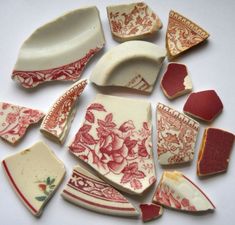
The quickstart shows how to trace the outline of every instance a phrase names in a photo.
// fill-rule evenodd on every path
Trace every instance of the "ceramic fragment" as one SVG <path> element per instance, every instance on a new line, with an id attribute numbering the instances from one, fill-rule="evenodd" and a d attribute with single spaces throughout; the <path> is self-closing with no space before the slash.
<path id="1" fill-rule="evenodd" d="M 157 133 L 158 137 L 157 142 L 158 160 L 161 165 L 167 165 L 183 163 L 189 162 L 193 160 L 194 154 L 194 150 L 197 137 L 199 129 L 199 123 L 187 116 L 161 103 L 157 104 Z"/>
<path id="2" fill-rule="evenodd" d="M 188 93 L 192 91 L 192 82 L 187 69 L 186 65 L 178 63 L 169 63 L 166 72 L 165 72 L 161 81 L 161 87 L 163 91 L 163 92 L 169 99 L 173 99 L 180 96 Z"/>
<path id="3" fill-rule="evenodd" d="M 117 46 L 108 51 L 98 62 L 95 66 L 93 70 L 91 75 L 90 80 L 97 85 L 102 86 L 119 86 L 133 89 L 148 93 L 152 92 L 154 85 L 161 67 L 166 55 L 165 49 L 159 47 L 155 44 L 143 41 L 128 41 Z"/>
<path id="4" fill-rule="evenodd" d="M 127 217 L 137 216 L 139 213 L 131 203 L 120 193 L 111 186 L 96 176 L 84 169 L 79 166 L 75 166 L 73 170 L 72 174 L 61 195 L 65 199 L 72 203 L 96 212 L 118 216 L 129 216 Z"/>
<path id="5" fill-rule="evenodd" d="M 12 187 L 17 194 L 21 200 L 34 216 L 40 216 L 44 207 L 50 198 L 51 198 L 62 181 L 65 174 L 65 169 L 63 164 L 49 148 L 49 147 L 42 142 L 38 142 L 30 147 L 24 150 L 6 158 L 2 162 L 3 168 L 7 176 Z"/>
<path id="6" fill-rule="evenodd" d="M 44 113 L 38 110 L 16 105 L 4 102 L 0 102 L 0 137 L 12 144 L 14 144 L 18 142 L 25 134 L 28 127 L 33 124 L 38 123 L 45 115 Z"/>
<path id="7" fill-rule="evenodd" d="M 172 172 L 168 171 L 165 171 L 162 176 L 161 180 L 157 187 L 156 191 L 153 198 L 153 202 L 163 205 L 163 206 L 179 210 L 191 212 L 201 212 L 215 209 L 215 207 L 206 195 L 188 178 L 181 173 L 176 171 Z"/>
<path id="8" fill-rule="evenodd" d="M 78 81 L 67 90 L 63 95 L 58 98 L 51 108 L 46 116 L 45 116 L 40 128 L 40 131 L 48 137 L 62 144 L 64 141 L 70 129 L 71 124 L 74 118 L 76 110 L 76 102 L 78 98 L 79 98 L 87 84 L 87 80 L 80 80 L 82 81 Z"/>
<path id="9" fill-rule="evenodd" d="M 220 129 L 214 128 L 209 128 L 205 129 L 204 134 L 199 153 L 197 167 L 197 172 L 198 176 L 205 176 L 219 173 L 224 172 L 226 171 L 228 167 L 230 154 L 233 146 L 234 140 L 234 134 L 231 133 Z"/>
<path id="10" fill-rule="evenodd" d="M 209 34 L 203 29 L 193 22 L 182 15 L 172 10 L 171 10 L 169 14 L 168 24 L 166 38 L 166 47 L 168 51 L 168 56 L 171 57 L 175 57 L 189 49 L 205 41 L 209 36 Z"/>
<path id="11" fill-rule="evenodd" d="M 183 111 L 187 114 L 201 120 L 208 122 L 212 122 L 218 115 L 223 109 L 223 104 L 220 99 L 216 92 L 213 90 L 207 90 L 205 91 L 191 93 L 186 102 L 184 106 Z"/>
<path id="12" fill-rule="evenodd" d="M 116 188 L 131 194 L 141 194 L 156 181 L 154 163 L 153 158 L 151 137 L 152 133 L 151 124 L 151 108 L 149 102 L 141 100 L 136 100 L 125 98 L 98 94 L 93 102 L 89 106 L 86 111 L 85 120 L 76 135 L 73 141 L 69 147 L 70 151 L 80 159 L 85 162 L 98 172 L 99 175 Z"/>
<path id="13" fill-rule="evenodd" d="M 143 39 L 155 34 L 158 30 L 162 28 L 162 23 L 158 16 L 152 11 L 148 5 L 143 2 L 139 2 L 135 3 L 127 4 L 108 6 L 107 9 L 107 13 L 109 21 L 110 28 L 114 39 L 121 42 L 129 40 L 139 39 Z"/>
<path id="14" fill-rule="evenodd" d="M 142 213 L 142 218 L 143 222 L 151 221 L 152 220 L 158 218 L 162 215 L 163 211 L 163 207 L 161 205 L 153 204 L 140 204 L 140 208 Z"/>
<path id="15" fill-rule="evenodd" d="M 35 31 L 23 44 L 20 50 L 18 58 L 11 78 L 16 81 L 26 88 L 33 88 L 44 82 L 59 80 L 62 81 L 75 81 L 79 78 L 87 63 L 100 49 L 102 49 L 105 43 L 102 26 L 100 20 L 98 9 L 94 6 L 90 7 L 78 9 L 69 12 L 49 23 L 44 25 Z"/>

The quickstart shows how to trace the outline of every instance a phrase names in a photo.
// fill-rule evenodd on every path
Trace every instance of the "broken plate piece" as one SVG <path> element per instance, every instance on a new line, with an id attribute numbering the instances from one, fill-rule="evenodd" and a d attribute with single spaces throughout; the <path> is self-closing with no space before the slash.
<path id="1" fill-rule="evenodd" d="M 49 147 L 42 142 L 37 142 L 37 143 L 23 151 L 17 153 L 4 159 L 2 162 L 3 167 L 11 185 L 21 200 L 25 205 L 31 212 L 34 216 L 40 216 L 44 207 L 50 198 L 51 198 L 62 181 L 65 174 L 65 169 L 63 164 L 49 148 Z"/>
<path id="2" fill-rule="evenodd" d="M 153 198 L 153 202 L 160 204 L 164 206 L 179 210 L 193 212 L 199 212 L 213 210 L 216 208 L 206 195 L 188 178 L 181 173 L 176 171 L 172 172 L 166 170 L 163 174 L 159 184 L 158 185 L 155 193 Z"/>
<path id="3" fill-rule="evenodd" d="M 61 144 L 63 143 L 68 133 L 76 112 L 76 102 L 79 97 L 82 93 L 87 84 L 87 80 L 80 80 L 82 81 L 78 81 L 67 90 L 63 95 L 58 98 L 51 108 L 46 116 L 45 116 L 40 128 L 40 131 L 48 137 L 55 141 L 60 143 Z"/>
<path id="4" fill-rule="evenodd" d="M 205 129 L 204 134 L 199 153 L 197 167 L 197 172 L 198 176 L 205 176 L 219 173 L 224 172 L 227 170 L 229 161 L 230 154 L 233 146 L 234 140 L 234 134 L 231 133 L 220 129 L 212 128 L 209 128 Z"/>
<path id="5" fill-rule="evenodd" d="M 72 175 L 69 180 L 61 195 L 65 199 L 72 203 L 96 212 L 118 216 L 137 216 L 139 213 L 131 203 L 120 193 L 111 186 L 96 176 L 84 169 L 79 166 L 74 167 Z"/>
<path id="6" fill-rule="evenodd" d="M 24 88 L 33 88 L 44 82 L 57 80 L 64 81 L 76 81 L 80 76 L 87 63 L 90 59 L 93 56 L 104 46 L 105 42 L 102 26 L 100 20 L 98 9 L 94 6 L 91 7 L 83 8 L 72 11 L 39 28 L 24 42 L 20 50 L 18 58 L 12 75 L 12 79 L 18 81 Z"/>
<path id="7" fill-rule="evenodd" d="M 140 204 L 140 208 L 142 213 L 142 218 L 143 222 L 151 221 L 152 220 L 160 217 L 163 213 L 163 207 L 160 205 L 154 204 L 150 203 L 152 204 Z"/>
<path id="8" fill-rule="evenodd" d="M 16 105 L 10 104 L 11 103 L 0 102 L 0 137 L 9 142 L 10 143 L 14 144 L 20 140 L 25 134 L 28 127 L 32 124 L 38 123 L 45 115 L 44 113 L 38 110 Z"/>
<path id="9" fill-rule="evenodd" d="M 121 42 L 124 41 L 136 39 L 143 39 L 152 35 L 162 28 L 162 23 L 158 16 L 152 11 L 148 5 L 143 2 L 139 2 L 135 3 L 127 4 L 108 6 L 107 8 L 107 12 L 111 31 L 114 39 Z"/>
<path id="10" fill-rule="evenodd" d="M 156 181 L 152 149 L 152 144 L 151 137 L 152 133 L 151 122 L 151 107 L 149 102 L 141 100 L 136 100 L 125 98 L 98 94 L 93 102 L 89 105 L 85 116 L 85 120 L 76 135 L 73 141 L 69 147 L 71 153 L 75 155 L 94 169 L 107 181 L 118 189 L 131 194 L 141 194 Z"/>
<path id="11" fill-rule="evenodd" d="M 167 165 L 183 163 L 189 162 L 193 160 L 194 154 L 194 150 L 198 132 L 199 130 L 199 123 L 187 116 L 163 104 L 159 103 L 157 106 L 157 129 L 158 141 L 157 146 L 158 156 L 158 160 L 161 165 Z"/>
<path id="12" fill-rule="evenodd" d="M 207 90 L 205 91 L 191 93 L 186 102 L 184 106 L 183 111 L 187 114 L 201 120 L 208 122 L 212 122 L 218 115 L 223 109 L 223 105 L 219 97 L 215 91 L 213 90 Z"/>
<path id="13" fill-rule="evenodd" d="M 91 75 L 90 80 L 97 85 L 102 86 L 118 86 L 130 88 L 145 92 L 150 92 L 152 91 L 159 72 L 166 55 L 165 49 L 161 48 L 154 44 L 148 42 L 142 41 L 128 41 L 117 46 L 113 48 L 106 53 L 102 57 L 95 66 L 93 70 Z"/>
<path id="14" fill-rule="evenodd" d="M 206 31 L 190 20 L 176 12 L 172 10 L 171 10 L 169 14 L 169 18 L 166 36 L 166 49 L 167 47 L 169 57 L 174 57 L 199 44 L 206 40 L 209 36 L 209 35 Z"/>
<path id="15" fill-rule="evenodd" d="M 169 99 L 173 99 L 180 96 L 188 93 L 192 91 L 192 82 L 187 69 L 186 65 L 178 63 L 169 63 L 166 72 L 165 72 L 161 81 L 161 87 L 163 91 L 163 92 Z"/>

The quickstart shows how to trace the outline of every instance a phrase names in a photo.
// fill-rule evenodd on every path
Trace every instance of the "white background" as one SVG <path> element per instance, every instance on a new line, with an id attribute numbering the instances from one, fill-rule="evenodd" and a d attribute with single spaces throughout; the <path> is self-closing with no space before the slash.
<path id="1" fill-rule="evenodd" d="M 194 91 L 210 89 L 215 89 L 224 103 L 224 109 L 222 113 L 210 126 L 222 128 L 235 133 L 235 120 L 234 87 L 235 82 L 234 65 L 234 56 L 235 48 L 234 39 L 235 35 L 234 22 L 235 1 L 231 0 L 196 0 L 192 1 L 184 0 L 145 0 L 159 16 L 163 23 L 163 28 L 152 41 L 161 46 L 165 46 L 165 35 L 168 19 L 169 10 L 174 9 L 196 22 L 208 31 L 211 35 L 207 43 L 189 52 L 178 58 L 178 62 L 184 63 L 188 66 L 193 82 Z M 20 47 L 25 38 L 29 36 L 36 28 L 69 10 L 89 5 L 95 5 L 99 8 L 106 39 L 106 46 L 104 50 L 93 58 L 84 71 L 82 78 L 89 77 L 92 69 L 99 58 L 109 49 L 119 44 L 112 39 L 106 13 L 106 5 L 124 3 L 129 1 L 104 0 L 100 1 L 90 0 L 36 0 L 0 0 L 0 101 L 4 101 L 40 109 L 46 112 L 53 102 L 69 87 L 70 83 L 58 82 L 42 85 L 33 90 L 25 90 L 11 80 L 11 74 Z M 148 96 L 135 94 L 129 92 L 119 93 L 118 89 L 98 89 L 92 85 L 88 86 L 78 102 L 78 110 L 69 135 L 64 146 L 60 146 L 45 138 L 39 133 L 39 125 L 29 129 L 26 135 L 20 143 L 14 147 L 0 140 L 0 159 L 28 147 L 40 139 L 46 142 L 66 165 L 67 173 L 65 180 L 46 207 L 40 219 L 36 218 L 25 208 L 11 188 L 1 168 L 0 173 L 0 224 L 5 225 L 64 224 L 97 225 L 142 224 L 141 220 L 114 217 L 95 213 L 73 205 L 62 199 L 60 193 L 71 172 L 76 160 L 68 151 L 66 147 L 78 129 L 84 116 L 86 106 L 91 102 L 97 92 L 122 96 L 129 96 L 148 100 L 152 102 L 153 122 L 153 150 L 156 158 L 156 144 L 155 109 L 158 102 L 167 104 L 181 111 L 187 96 L 184 96 L 170 102 L 163 94 L 160 88 L 159 79 L 152 94 Z M 149 224 L 198 224 L 229 225 L 234 224 L 235 201 L 235 181 L 234 177 L 235 167 L 235 152 L 232 153 L 228 173 L 201 180 L 196 175 L 196 161 L 203 131 L 207 124 L 202 124 L 196 147 L 196 156 L 192 164 L 188 166 L 176 167 L 170 169 L 177 169 L 183 172 L 200 186 L 211 199 L 217 207 L 216 212 L 203 215 L 193 215 L 166 209 L 162 218 L 156 221 L 149 222 Z M 154 189 L 153 187 L 145 196 L 137 198 L 129 197 L 138 208 L 138 202 L 147 202 L 151 200 Z M 155 158 L 158 181 L 162 173 L 162 169 Z M 165 70 L 166 60 L 163 69 Z"/>

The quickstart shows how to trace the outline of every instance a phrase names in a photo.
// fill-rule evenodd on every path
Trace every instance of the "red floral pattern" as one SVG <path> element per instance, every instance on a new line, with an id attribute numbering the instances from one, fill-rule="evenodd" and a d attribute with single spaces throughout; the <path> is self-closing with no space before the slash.
<path id="1" fill-rule="evenodd" d="M 164 183 L 160 183 L 157 188 L 157 190 L 154 197 L 154 201 L 165 206 L 173 208 L 180 210 L 193 211 L 197 211 L 196 206 L 192 205 L 188 199 L 179 195 L 167 185 Z"/>
<path id="2" fill-rule="evenodd" d="M 113 117 L 113 113 L 107 112 L 103 104 L 97 103 L 93 103 L 88 107 L 84 123 L 77 133 L 73 142 L 69 147 L 71 152 L 87 163 L 112 182 L 116 183 L 118 185 L 134 191 L 136 190 L 140 191 L 151 185 L 155 180 L 155 176 L 152 152 L 151 151 L 151 131 L 150 124 L 144 121 L 141 129 L 137 130 L 133 121 L 131 120 L 124 121 L 119 127 Z"/>
<path id="3" fill-rule="evenodd" d="M 37 86 L 42 83 L 55 80 L 66 81 L 76 81 L 80 76 L 85 67 L 88 62 L 101 48 L 97 47 L 97 48 L 92 49 L 82 58 L 76 61 L 66 65 L 59 67 L 51 69 L 46 70 L 30 71 L 24 71 L 14 70 L 11 78 L 19 82 L 23 87 L 28 88 L 33 88 Z"/>
<path id="4" fill-rule="evenodd" d="M 175 56 L 200 43 L 207 39 L 210 35 L 204 30 L 194 23 L 178 13 L 173 11 L 170 11 L 169 15 L 169 19 L 166 38 L 167 47 L 169 52 L 171 56 Z"/>
<path id="5" fill-rule="evenodd" d="M 40 112 L 40 111 L 24 107 L 14 105 L 7 103 L 0 103 L 0 136 L 7 141 L 14 144 L 15 143 L 24 136 L 25 133 L 29 125 L 32 124 L 39 122 L 44 116 L 44 113 Z"/>
<path id="6" fill-rule="evenodd" d="M 187 116 L 169 107 L 159 103 L 157 107 L 157 119 L 158 127 L 157 125 L 158 137 L 158 154 L 159 160 L 161 164 L 171 164 L 182 163 L 187 162 L 192 160 L 194 155 L 194 148 L 199 128 L 199 123 L 195 121 Z"/>
<path id="7" fill-rule="evenodd" d="M 83 80 L 79 82 L 78 82 L 74 85 L 61 96 L 55 103 L 52 108 L 46 116 L 43 121 L 40 129 L 49 133 L 62 142 L 64 140 L 65 136 L 61 137 L 64 133 L 66 128 L 68 129 L 68 117 L 74 115 L 70 115 L 76 101 L 83 91 L 87 84 L 87 80 Z M 63 140 L 60 139 L 62 138 Z"/>
<path id="8" fill-rule="evenodd" d="M 134 38 L 153 33 L 162 27 L 162 24 L 160 20 L 154 12 L 144 3 L 137 3 L 135 4 L 127 5 L 125 9 L 125 10 L 129 8 L 129 13 L 123 12 L 118 9 L 115 9 L 115 6 L 111 7 L 108 10 L 108 14 L 111 30 L 114 35 L 120 38 Z"/>
<path id="9" fill-rule="evenodd" d="M 72 188 L 89 196 L 101 199 L 108 201 L 124 203 L 128 203 L 127 199 L 126 199 L 117 191 L 109 185 L 99 179 L 99 180 L 94 179 L 81 173 L 76 170 L 74 170 L 70 179 L 68 183 L 68 185 Z"/>

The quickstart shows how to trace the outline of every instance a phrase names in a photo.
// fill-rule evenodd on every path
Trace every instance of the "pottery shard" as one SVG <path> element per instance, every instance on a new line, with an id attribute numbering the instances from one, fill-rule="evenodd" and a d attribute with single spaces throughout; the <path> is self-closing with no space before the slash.
<path id="1" fill-rule="evenodd" d="M 148 5 L 143 2 L 137 2 L 139 3 L 134 3 L 122 5 L 115 5 L 107 7 L 107 13 L 109 21 L 111 31 L 114 39 L 121 42 L 129 40 L 139 39 L 143 39 L 150 36 L 155 33 L 162 28 L 162 23 L 158 16 L 154 13 Z"/>
<path id="2" fill-rule="evenodd" d="M 151 125 L 151 110 L 150 103 L 144 101 L 98 94 L 95 99 L 88 107 L 86 112 L 85 119 L 83 123 L 69 147 L 71 153 L 75 155 L 81 160 L 85 162 L 98 172 L 99 175 L 118 189 L 131 194 L 141 194 L 156 181 L 151 138 L 152 134 Z"/>
<path id="3" fill-rule="evenodd" d="M 170 165 L 175 164 L 186 163 L 192 161 L 194 156 L 194 150 L 197 137 L 199 129 L 199 123 L 184 114 L 177 111 L 170 107 L 160 103 L 157 106 L 157 142 L 158 160 L 161 165 Z"/>
<path id="4" fill-rule="evenodd" d="M 111 186 L 104 181 L 79 166 L 75 166 L 73 170 L 72 174 L 61 195 L 63 198 L 72 203 L 88 209 L 94 211 L 105 214 L 108 214 L 116 216 L 126 216 L 130 217 L 137 216 L 139 213 L 131 203 L 120 193 Z"/>
<path id="5" fill-rule="evenodd" d="M 220 173 L 226 171 L 228 167 L 229 159 L 231 151 L 233 146 L 234 140 L 234 134 L 231 133 L 220 129 L 212 128 L 209 128 L 205 129 L 204 134 L 199 153 L 197 167 L 197 172 L 198 176 L 205 176 Z"/>
<path id="6" fill-rule="evenodd" d="M 192 93 L 190 94 L 184 106 L 183 111 L 187 114 L 201 120 L 209 122 L 212 122 L 218 115 L 223 109 L 223 104 L 220 99 L 216 92 L 213 90 L 208 90 L 199 92 Z"/>
<path id="7" fill-rule="evenodd" d="M 173 99 L 180 96 L 188 93 L 192 91 L 192 82 L 190 77 L 188 73 L 187 67 L 185 65 L 177 63 L 169 63 L 166 72 L 165 72 L 161 81 L 161 87 L 163 91 L 163 92 L 169 99 Z"/>
<path id="8" fill-rule="evenodd" d="M 142 218 L 143 222 L 151 221 L 152 220 L 160 217 L 163 213 L 163 207 L 161 205 L 153 204 L 140 204 L 140 208 L 142 213 Z"/>
<path id="9" fill-rule="evenodd" d="M 194 212 L 194 213 L 203 211 L 214 210 L 215 206 L 213 204 L 205 194 L 188 178 L 181 173 L 176 171 L 172 172 L 168 171 L 165 171 L 162 176 L 155 193 L 153 198 L 153 202 L 171 208 L 183 211 Z"/>
<path id="10" fill-rule="evenodd" d="M 64 93 L 58 98 L 44 118 L 40 128 L 40 131 L 48 137 L 62 144 L 65 140 L 66 137 L 68 133 L 76 112 L 76 103 L 78 99 L 84 90 L 87 84 L 87 80 L 82 80 L 77 82 L 73 85 Z"/>
<path id="11" fill-rule="evenodd" d="M 169 57 L 175 57 L 189 49 L 201 43 L 206 40 L 209 36 L 209 34 L 203 29 L 193 22 L 182 15 L 172 10 L 171 10 L 169 14 L 168 27 L 167 26 L 166 41 L 166 49 L 167 47 Z"/>
<path id="12" fill-rule="evenodd" d="M 38 123 L 45 115 L 44 113 L 38 110 L 12 104 L 4 102 L 0 102 L 0 137 L 12 144 L 16 143 L 24 136 L 26 132 L 28 127 L 33 124 Z"/>

